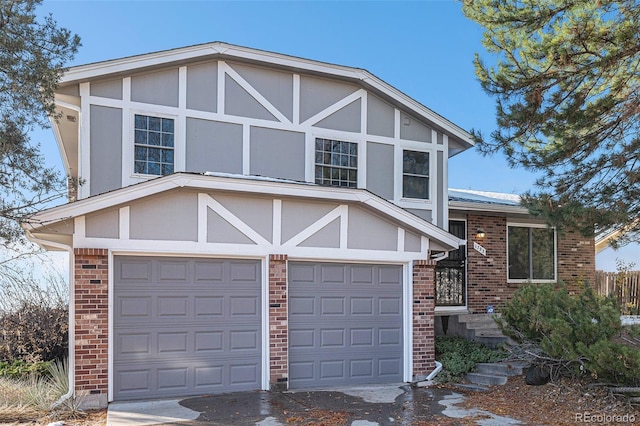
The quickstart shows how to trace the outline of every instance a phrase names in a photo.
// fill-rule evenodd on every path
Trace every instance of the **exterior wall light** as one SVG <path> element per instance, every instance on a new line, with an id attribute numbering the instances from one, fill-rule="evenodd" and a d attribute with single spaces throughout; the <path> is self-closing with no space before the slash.
<path id="1" fill-rule="evenodd" d="M 484 238 L 486 235 L 483 229 L 478 229 L 476 235 L 477 238 L 480 239 Z"/>

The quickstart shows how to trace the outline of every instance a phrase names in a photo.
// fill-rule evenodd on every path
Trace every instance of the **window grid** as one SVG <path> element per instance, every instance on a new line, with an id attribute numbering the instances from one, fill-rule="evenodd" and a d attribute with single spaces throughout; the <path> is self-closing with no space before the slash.
<path id="1" fill-rule="evenodd" d="M 134 173 L 154 175 L 166 175 L 174 172 L 174 120 L 169 118 L 155 117 L 135 114 L 134 119 Z"/>
<path id="2" fill-rule="evenodd" d="M 357 188 L 357 143 L 327 139 L 317 138 L 315 148 L 315 182 L 321 185 L 347 187 L 352 188 Z"/>

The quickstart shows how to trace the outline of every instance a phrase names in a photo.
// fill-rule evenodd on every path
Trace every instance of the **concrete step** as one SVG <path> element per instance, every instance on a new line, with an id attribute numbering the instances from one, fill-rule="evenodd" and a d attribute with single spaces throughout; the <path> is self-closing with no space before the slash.
<path id="1" fill-rule="evenodd" d="M 466 314 L 458 315 L 458 322 L 461 323 L 473 324 L 474 323 L 481 323 L 485 322 L 490 323 L 495 323 L 494 317 L 500 317 L 500 313 L 496 313 L 492 314 Z"/>
<path id="2" fill-rule="evenodd" d="M 489 337 L 481 336 L 476 336 L 471 339 L 474 341 L 483 344 L 489 348 L 494 349 L 500 346 L 509 342 L 509 338 L 504 336 Z"/>
<path id="3" fill-rule="evenodd" d="M 498 329 L 472 329 L 476 337 L 507 337 Z"/>
<path id="4" fill-rule="evenodd" d="M 528 366 L 524 363 L 508 362 L 498 362 L 496 363 L 480 363 L 476 365 L 475 372 L 483 374 L 497 375 L 510 376 L 515 376 L 522 375 L 524 370 Z"/>
<path id="5" fill-rule="evenodd" d="M 466 374 L 465 378 L 472 383 L 483 385 L 502 385 L 506 384 L 507 380 L 507 376 L 501 375 L 486 374 L 480 373 L 475 373 L 471 372 Z"/>

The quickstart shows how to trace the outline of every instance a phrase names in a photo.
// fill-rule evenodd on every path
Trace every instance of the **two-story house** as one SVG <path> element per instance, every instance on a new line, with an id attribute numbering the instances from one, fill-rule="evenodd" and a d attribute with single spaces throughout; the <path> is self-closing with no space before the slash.
<path id="1" fill-rule="evenodd" d="M 407 382 L 428 375 L 434 368 L 434 261 L 460 245 L 460 239 L 447 232 L 447 158 L 474 145 L 468 133 L 364 70 L 314 61 L 220 43 L 212 43 L 74 67 L 64 74 L 55 99 L 62 117 L 53 126 L 70 180 L 81 184 L 70 188 L 74 202 L 42 212 L 28 235 L 45 248 L 70 251 L 72 260 L 70 356 L 75 390 L 91 405 L 104 405 L 109 401 L 260 389 L 317 387 L 359 383 Z"/>
<path id="2" fill-rule="evenodd" d="M 70 203 L 44 211 L 27 230 L 28 237 L 45 248 L 70 252 L 70 359 L 72 387 L 88 406 L 103 406 L 113 401 L 278 388 L 313 388 L 350 384 L 407 382 L 427 376 L 434 368 L 434 313 L 478 312 L 488 300 L 504 301 L 503 291 L 538 273 L 535 264 L 507 248 L 507 232 L 514 232 L 512 242 L 518 249 L 530 244 L 521 225 L 530 221 L 522 207 L 450 196 L 447 186 L 447 159 L 474 145 L 467 132 L 366 71 L 217 42 L 73 67 L 63 77 L 55 98 L 61 117 L 53 126 L 70 182 Z M 553 266 L 543 265 L 544 279 L 557 279 L 557 237 L 537 222 L 526 235 L 553 239 Z M 457 264 L 440 264 L 438 296 L 435 289 L 436 264 L 450 252 Z M 506 272 L 517 257 L 519 271 Z M 482 226 L 484 240 L 474 240 Z"/>

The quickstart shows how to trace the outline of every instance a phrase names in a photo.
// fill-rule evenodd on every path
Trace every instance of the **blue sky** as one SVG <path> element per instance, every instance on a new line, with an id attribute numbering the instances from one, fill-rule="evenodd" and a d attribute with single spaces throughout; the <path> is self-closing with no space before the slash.
<path id="1" fill-rule="evenodd" d="M 214 41 L 218 41 L 343 65 L 366 69 L 411 97 L 465 129 L 479 129 L 487 136 L 495 129 L 494 101 L 483 92 L 475 77 L 472 63 L 475 51 L 490 60 L 483 52 L 480 27 L 462 15 L 460 2 L 451 0 L 391 1 L 143 1 L 45 0 L 38 10 L 39 14 L 52 13 L 59 24 L 80 35 L 83 44 L 71 66 Z M 483 157 L 472 149 L 451 159 L 449 167 L 449 185 L 453 188 L 477 189 L 510 193 L 520 193 L 532 188 L 536 176 L 521 169 L 510 169 L 502 156 Z M 58 151 L 51 131 L 36 133 L 49 163 L 61 168 Z M 628 262 L 640 257 L 640 249 L 627 254 L 608 249 L 611 253 L 598 256 L 598 269 L 615 270 L 615 257 L 622 257 Z"/>

